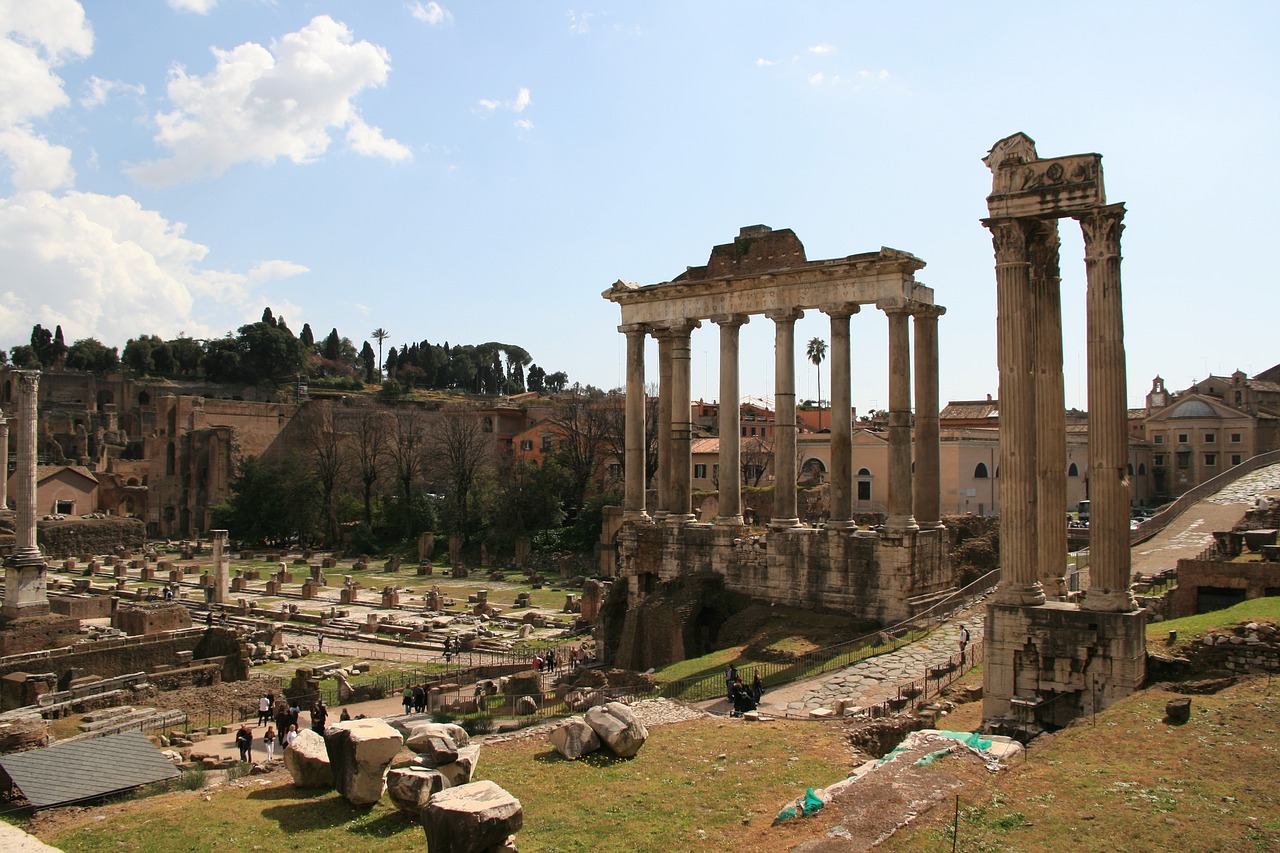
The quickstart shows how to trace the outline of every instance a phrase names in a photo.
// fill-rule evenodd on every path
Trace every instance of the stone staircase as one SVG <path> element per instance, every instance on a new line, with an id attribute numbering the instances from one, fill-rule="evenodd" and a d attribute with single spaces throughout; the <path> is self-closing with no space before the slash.
<path id="1" fill-rule="evenodd" d="M 130 730 L 143 730 L 155 728 L 165 728 L 186 722 L 188 716 L 182 711 L 158 711 L 153 708 L 137 708 L 130 706 L 121 706 L 87 714 L 83 717 L 79 727 L 85 736 L 102 736 Z"/>

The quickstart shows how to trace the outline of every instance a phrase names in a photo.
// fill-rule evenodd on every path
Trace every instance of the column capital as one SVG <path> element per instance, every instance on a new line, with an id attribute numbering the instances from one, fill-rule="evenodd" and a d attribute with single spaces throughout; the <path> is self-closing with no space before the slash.
<path id="1" fill-rule="evenodd" d="M 921 303 L 917 302 L 910 312 L 916 320 L 921 320 L 938 319 L 946 313 L 947 309 L 943 306 L 932 304 Z"/>
<path id="2" fill-rule="evenodd" d="M 16 370 L 12 372 L 18 377 L 22 392 L 30 393 L 37 390 L 40 376 L 40 371 L 36 370 Z"/>
<path id="3" fill-rule="evenodd" d="M 1122 221 L 1126 211 L 1123 202 L 1100 207 L 1088 212 L 1072 217 L 1080 222 L 1084 238 L 1086 259 L 1100 259 L 1120 255 L 1120 237 L 1124 227 Z"/>
<path id="4" fill-rule="evenodd" d="M 1008 218 L 989 218 L 981 220 L 982 224 L 991 231 L 997 268 L 1004 264 L 1024 264 L 1028 262 L 1028 230 L 1036 224 L 1022 219 Z"/>
<path id="5" fill-rule="evenodd" d="M 738 327 L 748 324 L 750 320 L 750 315 L 739 313 L 732 313 L 728 314 L 716 314 L 709 317 L 709 321 L 722 327 Z"/>
<path id="6" fill-rule="evenodd" d="M 701 328 L 701 321 L 697 319 L 681 319 L 668 322 L 659 326 L 655 325 L 655 336 L 656 330 L 660 330 L 672 336 L 689 336 L 694 329 Z"/>
<path id="7" fill-rule="evenodd" d="M 650 325 L 643 323 L 632 323 L 630 324 L 623 324 L 618 326 L 617 330 L 621 333 L 628 335 L 635 334 L 647 334 L 653 329 Z"/>
<path id="8" fill-rule="evenodd" d="M 841 303 L 832 305 L 820 306 L 818 310 L 832 318 L 848 318 L 855 314 L 860 313 L 861 306 L 857 303 Z"/>
<path id="9" fill-rule="evenodd" d="M 900 314 L 904 315 L 914 313 L 917 306 L 923 304 L 903 297 L 892 297 L 879 300 L 876 303 L 876 308 L 888 315 Z"/>
<path id="10" fill-rule="evenodd" d="M 804 310 L 797 308 L 775 308 L 764 312 L 765 316 L 776 323 L 792 323 L 804 317 Z"/>

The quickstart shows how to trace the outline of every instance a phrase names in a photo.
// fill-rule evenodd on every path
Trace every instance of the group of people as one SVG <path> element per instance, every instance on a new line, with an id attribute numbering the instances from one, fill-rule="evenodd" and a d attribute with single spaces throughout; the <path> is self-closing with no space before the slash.
<path id="1" fill-rule="evenodd" d="M 589 666 L 596 663 L 596 657 L 593 651 L 584 651 L 572 646 L 567 653 L 563 650 L 549 649 L 543 654 L 534 654 L 532 661 L 532 666 L 536 671 L 554 673 L 559 671 L 567 666 L 570 672 L 574 671 L 580 666 Z"/>
<path id="2" fill-rule="evenodd" d="M 413 713 L 422 714 L 426 709 L 428 693 L 424 684 L 407 685 L 404 689 L 402 697 L 405 714 Z"/>
<path id="3" fill-rule="evenodd" d="M 731 664 L 726 667 L 725 677 L 727 698 L 732 706 L 729 716 L 741 716 L 748 711 L 755 710 L 762 698 L 764 690 L 763 682 L 758 667 L 755 671 L 751 684 L 747 685 L 737 671 L 735 666 Z"/>

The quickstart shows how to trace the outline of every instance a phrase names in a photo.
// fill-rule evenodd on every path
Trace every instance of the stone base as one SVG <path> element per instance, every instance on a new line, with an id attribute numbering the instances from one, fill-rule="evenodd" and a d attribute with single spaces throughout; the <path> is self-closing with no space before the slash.
<path id="1" fill-rule="evenodd" d="M 80 626 L 79 619 L 59 614 L 46 613 L 41 615 L 32 615 L 13 618 L 0 618 L 0 656 L 4 656 L 52 648 L 58 639 L 66 635 L 78 633 Z"/>
<path id="2" fill-rule="evenodd" d="M 994 603 L 988 605 L 984 634 L 985 655 L 983 718 L 1032 727 L 1060 727 L 1081 716 L 1104 708 L 1140 689 L 1146 677 L 1145 620 L 1144 610 L 1124 613 L 1080 610 L 1075 604 L 1053 602 L 1030 607 Z"/>

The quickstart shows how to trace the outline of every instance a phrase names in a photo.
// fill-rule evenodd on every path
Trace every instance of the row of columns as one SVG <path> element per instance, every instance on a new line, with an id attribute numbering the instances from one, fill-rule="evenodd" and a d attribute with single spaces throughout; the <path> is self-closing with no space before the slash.
<path id="1" fill-rule="evenodd" d="M 1003 603 L 1028 606 L 1044 603 L 1046 587 L 1056 596 L 1064 572 L 1066 548 L 1065 416 L 1058 231 L 1056 219 L 991 218 L 983 221 L 992 233 L 996 256 L 998 361 L 1000 389 L 1001 554 L 1004 571 L 999 596 Z M 1096 610 L 1130 612 L 1135 606 L 1130 591 L 1129 508 L 1127 414 L 1120 279 L 1120 237 L 1125 206 L 1114 203 L 1075 216 L 1084 234 L 1087 279 L 1088 395 L 1090 451 L 1091 543 L 1091 581 L 1083 607 Z"/>
<path id="2" fill-rule="evenodd" d="M 684 320 L 658 327 L 640 323 L 618 327 L 627 339 L 627 381 L 624 519 L 682 523 L 693 521 L 690 485 L 692 469 L 691 443 L 690 334 L 702 324 L 697 320 Z M 889 318 L 889 484 L 887 532 L 893 534 L 940 527 L 940 456 L 937 321 L 944 307 L 900 300 L 878 304 Z M 778 530 L 799 526 L 796 482 L 797 444 L 795 373 L 795 322 L 805 316 L 802 309 L 777 309 L 764 312 L 775 325 L 774 508 L 770 526 Z M 850 319 L 860 306 L 850 303 L 822 308 L 831 321 L 831 512 L 828 527 L 853 529 Z M 739 357 L 740 328 L 751 319 L 745 314 L 726 314 L 709 317 L 720 329 L 719 490 L 719 525 L 742 525 Z M 647 335 L 657 338 L 659 351 L 658 506 L 650 516 L 645 499 L 645 344 Z M 912 366 L 908 318 L 914 318 L 917 410 L 912 428 Z M 912 464 L 913 442 L 915 450 L 914 492 Z"/>

